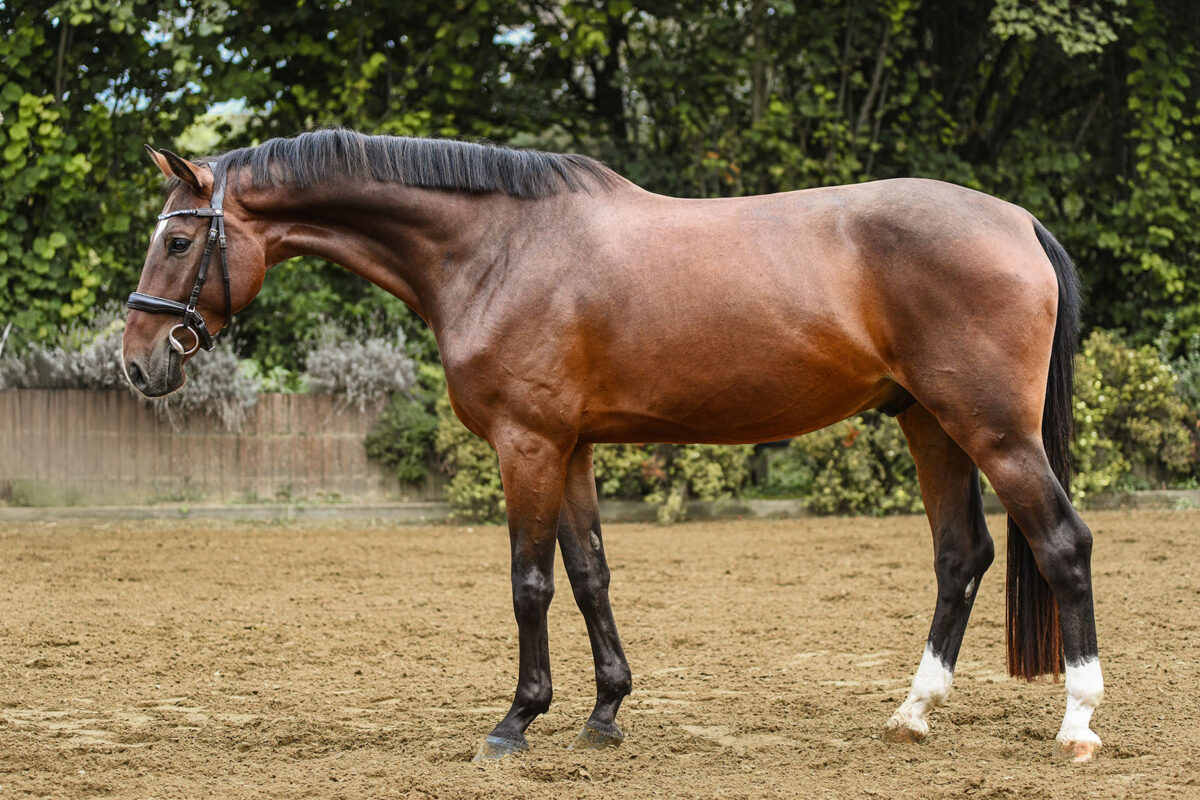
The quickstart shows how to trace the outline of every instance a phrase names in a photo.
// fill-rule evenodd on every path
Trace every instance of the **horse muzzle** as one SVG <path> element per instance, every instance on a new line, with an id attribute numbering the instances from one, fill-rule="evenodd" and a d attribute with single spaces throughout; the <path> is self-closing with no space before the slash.
<path id="1" fill-rule="evenodd" d="M 124 362 L 125 373 L 131 385 L 146 397 L 161 397 L 175 391 L 183 385 L 185 378 L 182 367 L 182 358 L 173 347 L 160 346 L 145 357 L 125 357 Z"/>

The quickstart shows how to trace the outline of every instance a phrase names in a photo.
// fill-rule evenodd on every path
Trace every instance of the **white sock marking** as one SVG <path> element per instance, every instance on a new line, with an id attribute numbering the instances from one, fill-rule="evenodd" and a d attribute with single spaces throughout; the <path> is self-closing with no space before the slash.
<path id="1" fill-rule="evenodd" d="M 917 732 L 923 737 L 928 731 L 928 723 L 926 717 L 930 710 L 944 703 L 951 689 L 953 674 L 932 651 L 931 647 L 927 645 L 907 698 L 892 716 L 888 726 L 901 726 Z"/>
<path id="2" fill-rule="evenodd" d="M 1067 697 L 1066 712 L 1057 738 L 1059 742 L 1080 741 L 1100 744 L 1100 739 L 1090 728 L 1090 721 L 1094 711 L 1101 701 L 1104 693 L 1102 673 L 1099 660 L 1093 657 L 1077 664 L 1067 664 L 1065 681 Z"/>

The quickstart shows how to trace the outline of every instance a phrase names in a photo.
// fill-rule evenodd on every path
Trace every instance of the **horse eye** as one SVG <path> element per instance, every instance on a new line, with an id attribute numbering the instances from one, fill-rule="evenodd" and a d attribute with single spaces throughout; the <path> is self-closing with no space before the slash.
<path id="1" fill-rule="evenodd" d="M 191 241 L 184 238 L 174 238 L 169 242 L 169 253 L 183 253 L 190 247 Z"/>

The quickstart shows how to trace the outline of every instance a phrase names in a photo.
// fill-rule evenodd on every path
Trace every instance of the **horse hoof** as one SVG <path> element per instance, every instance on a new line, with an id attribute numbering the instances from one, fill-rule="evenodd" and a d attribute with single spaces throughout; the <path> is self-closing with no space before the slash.
<path id="1" fill-rule="evenodd" d="M 510 739 L 489 734 L 472 760 L 477 763 L 497 760 L 505 756 L 528 749 L 528 743 L 522 735 L 519 739 Z"/>
<path id="2" fill-rule="evenodd" d="M 925 739 L 928 734 L 928 724 L 918 720 L 905 720 L 893 718 L 887 723 L 883 732 L 883 740 L 892 743 L 917 743 Z M 918 722 L 923 723 L 918 726 Z"/>
<path id="3" fill-rule="evenodd" d="M 1094 760 L 1096 754 L 1101 747 L 1101 743 L 1097 741 L 1090 741 L 1075 739 L 1069 740 L 1057 740 L 1057 751 L 1059 756 L 1067 759 L 1074 763 L 1088 763 Z"/>
<path id="4" fill-rule="evenodd" d="M 569 749 L 599 749 L 618 746 L 624 740 L 624 736 L 615 723 L 595 723 L 589 720 L 584 726 Z"/>

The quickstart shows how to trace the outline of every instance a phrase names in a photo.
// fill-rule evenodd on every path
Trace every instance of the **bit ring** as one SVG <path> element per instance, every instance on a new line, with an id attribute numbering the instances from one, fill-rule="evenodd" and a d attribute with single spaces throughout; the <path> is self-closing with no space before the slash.
<path id="1" fill-rule="evenodd" d="M 188 356 L 194 353 L 199 349 L 200 343 L 200 337 L 190 326 L 185 323 L 179 323 L 172 328 L 168 334 L 168 340 L 172 348 L 178 352 L 181 356 Z M 190 349 L 185 348 L 183 344 L 176 337 L 176 331 L 182 328 L 193 336 L 194 342 Z"/>

